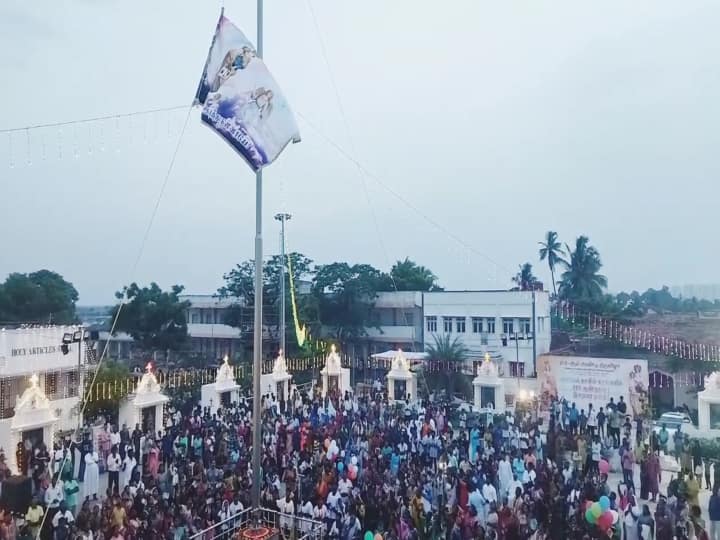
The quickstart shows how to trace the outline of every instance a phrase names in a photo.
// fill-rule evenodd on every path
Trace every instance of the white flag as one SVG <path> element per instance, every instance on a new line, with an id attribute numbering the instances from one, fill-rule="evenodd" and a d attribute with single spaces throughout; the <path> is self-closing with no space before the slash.
<path id="1" fill-rule="evenodd" d="M 300 142 L 300 135 L 294 116 L 276 82 L 261 59 L 257 57 L 254 46 L 236 26 L 221 14 L 196 95 L 196 104 L 203 104 L 202 121 L 212 128 L 240 153 L 252 168 L 256 171 L 273 162 L 289 142 Z"/>

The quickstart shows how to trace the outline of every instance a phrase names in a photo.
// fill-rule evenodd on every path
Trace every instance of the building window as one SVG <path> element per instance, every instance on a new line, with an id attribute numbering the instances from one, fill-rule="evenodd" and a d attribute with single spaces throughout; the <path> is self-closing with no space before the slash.
<path id="1" fill-rule="evenodd" d="M 456 331 L 459 333 L 465 333 L 466 329 L 466 318 L 464 317 L 457 317 L 455 318 L 456 326 Z"/>
<path id="2" fill-rule="evenodd" d="M 191 323 L 194 324 L 199 324 L 200 322 L 200 317 L 198 313 L 194 312 L 191 315 Z"/>
<path id="3" fill-rule="evenodd" d="M 452 324 L 453 320 L 452 317 L 443 317 L 443 322 L 444 332 L 447 333 L 451 333 L 452 331 Z"/>
<path id="4" fill-rule="evenodd" d="M 486 328 L 486 332 L 489 334 L 495 334 L 495 319 L 493 318 L 486 318 L 485 320 Z"/>
<path id="5" fill-rule="evenodd" d="M 531 320 L 528 318 L 524 318 L 519 320 L 520 326 L 520 333 L 523 334 L 530 335 L 532 331 L 531 326 Z"/>
<path id="6" fill-rule="evenodd" d="M 514 319 L 508 318 L 503 318 L 503 333 L 508 336 L 514 334 Z"/>
<path id="7" fill-rule="evenodd" d="M 426 319 L 426 330 L 429 332 L 437 332 L 437 317 L 435 316 L 427 316 Z"/>
<path id="8" fill-rule="evenodd" d="M 483 319 L 479 317 L 472 317 L 472 321 L 473 333 L 482 333 L 483 329 Z"/>
<path id="9" fill-rule="evenodd" d="M 510 373 L 510 377 L 524 377 L 525 375 L 524 370 L 525 366 L 523 362 L 518 362 L 510 361 L 509 363 L 508 361 Z"/>
<path id="10" fill-rule="evenodd" d="M 404 316 L 403 325 L 410 326 L 414 326 L 415 324 L 415 319 L 414 315 L 416 315 L 412 312 L 404 312 Z"/>

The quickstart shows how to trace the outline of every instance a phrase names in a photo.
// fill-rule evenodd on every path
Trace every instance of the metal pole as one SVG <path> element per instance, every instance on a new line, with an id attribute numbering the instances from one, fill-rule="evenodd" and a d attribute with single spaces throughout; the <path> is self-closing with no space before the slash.
<path id="1" fill-rule="evenodd" d="M 537 376 L 536 367 L 537 349 L 536 342 L 536 298 L 535 289 L 532 292 L 532 344 L 533 366 L 533 376 L 536 377 Z"/>
<path id="2" fill-rule="evenodd" d="M 281 264 L 280 287 L 280 294 L 281 298 L 280 305 L 280 349 L 285 356 L 286 354 L 286 295 L 285 291 L 286 283 L 285 275 L 287 267 L 285 248 L 285 222 L 291 219 L 291 215 L 286 213 L 279 213 L 274 216 L 276 220 L 281 221 Z"/>
<path id="3" fill-rule="evenodd" d="M 262 342 L 263 262 L 262 226 L 262 169 L 256 173 L 256 226 L 255 249 L 255 287 L 254 310 L 254 337 L 253 360 L 253 444 L 252 465 L 253 475 L 252 498 L 252 507 L 256 510 L 260 508 L 260 497 L 262 476 L 261 465 L 261 444 L 262 438 L 261 429 L 262 425 L 261 394 Z M 263 0 L 257 0 L 257 56 L 263 58 Z"/>
<path id="4" fill-rule="evenodd" d="M 79 399 L 78 422 L 78 432 L 79 434 L 82 427 L 82 417 L 83 403 L 82 403 L 84 395 L 83 394 L 82 362 L 82 347 L 84 336 L 84 327 L 80 326 L 79 328 L 80 334 L 80 339 L 78 343 L 78 393 Z"/>
<path id="5" fill-rule="evenodd" d="M 518 382 L 518 389 L 520 386 L 520 371 L 519 366 L 520 368 L 519 359 L 519 333 L 515 332 L 516 354 L 516 370 Z"/>

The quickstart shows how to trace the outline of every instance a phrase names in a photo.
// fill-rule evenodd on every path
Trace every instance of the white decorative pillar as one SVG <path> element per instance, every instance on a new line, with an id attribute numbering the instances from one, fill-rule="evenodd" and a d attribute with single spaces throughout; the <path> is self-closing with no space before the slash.
<path id="1" fill-rule="evenodd" d="M 342 395 L 347 391 L 351 391 L 350 378 L 350 369 L 341 367 L 341 360 L 334 344 L 332 344 L 330 353 L 327 357 L 325 367 L 321 370 L 322 384 L 322 397 L 326 397 L 331 391 L 336 390 Z"/>
<path id="2" fill-rule="evenodd" d="M 486 354 L 484 360 L 478 369 L 475 379 L 473 380 L 474 398 L 474 409 L 493 409 L 497 411 L 501 414 L 505 412 L 505 394 L 503 381 L 500 377 L 498 368 L 491 359 L 489 354 Z M 483 403 L 483 391 L 485 390 L 492 396 L 492 400 Z"/>
<path id="3" fill-rule="evenodd" d="M 720 372 L 714 372 L 705 377 L 704 386 L 704 390 L 698 393 L 698 427 L 701 432 L 705 432 L 712 429 L 720 429 Z"/>
<path id="4" fill-rule="evenodd" d="M 290 389 L 292 377 L 287 368 L 287 362 L 281 349 L 274 362 L 272 372 L 261 375 L 261 395 L 273 394 L 280 401 L 288 401 L 290 397 Z"/>
<path id="5" fill-rule="evenodd" d="M 151 408 L 154 416 L 154 432 L 163 431 L 165 427 L 163 423 L 163 405 L 170 400 L 162 391 L 156 377 L 152 371 L 152 363 L 147 363 L 146 372 L 142 377 L 137 387 L 135 394 L 123 402 L 120 407 L 119 416 L 119 425 L 127 425 L 129 429 L 134 429 L 135 424 L 140 424 L 141 429 L 145 430 L 143 423 L 143 410 Z"/>
<path id="6" fill-rule="evenodd" d="M 391 368 L 387 376 L 388 382 L 388 402 L 401 401 L 407 401 L 410 403 L 417 401 L 417 375 L 410 370 L 409 364 L 401 349 L 396 354 L 392 359 Z"/>
<path id="7" fill-rule="evenodd" d="M 230 394 L 229 399 L 230 402 L 239 402 L 239 392 L 240 386 L 236 383 L 233 370 L 229 363 L 229 358 L 226 354 L 221 365 L 218 369 L 215 382 L 203 385 L 201 388 L 201 407 L 210 407 L 210 413 L 215 414 L 222 404 L 224 396 L 228 393 Z"/>
<path id="8" fill-rule="evenodd" d="M 54 435 L 57 423 L 57 418 L 50 406 L 50 401 L 38 385 L 38 376 L 34 373 L 30 378 L 30 385 L 16 401 L 15 413 L 11 422 L 11 434 L 12 448 L 9 452 L 11 456 L 6 455 L 14 465 L 14 470 L 19 472 L 15 454 L 18 444 L 22 439 L 23 432 L 40 429 L 43 433 L 43 442 L 48 448 L 52 448 Z"/>

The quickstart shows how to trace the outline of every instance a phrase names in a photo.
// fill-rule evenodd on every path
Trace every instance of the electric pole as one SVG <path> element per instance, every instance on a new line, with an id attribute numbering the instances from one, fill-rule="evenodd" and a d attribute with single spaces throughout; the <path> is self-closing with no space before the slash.
<path id="1" fill-rule="evenodd" d="M 279 320 L 280 332 L 280 350 L 284 356 L 286 354 L 286 299 L 285 286 L 286 282 L 285 275 L 287 264 L 285 250 L 285 222 L 291 220 L 291 215 L 287 213 L 279 213 L 274 216 L 276 220 L 280 221 L 281 225 L 280 245 L 281 251 L 281 264 L 280 287 L 280 316 Z"/>

